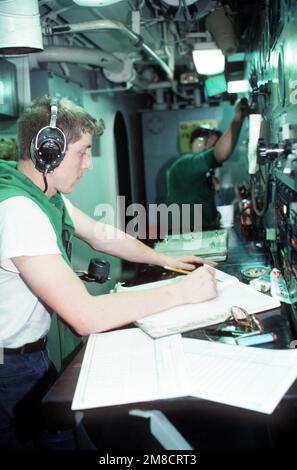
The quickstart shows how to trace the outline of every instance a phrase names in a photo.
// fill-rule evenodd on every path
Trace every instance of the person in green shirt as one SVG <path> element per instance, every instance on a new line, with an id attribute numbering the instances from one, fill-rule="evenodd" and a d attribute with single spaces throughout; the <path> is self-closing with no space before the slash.
<path id="1" fill-rule="evenodd" d="M 171 166 L 167 172 L 167 205 L 177 204 L 180 211 L 180 216 L 178 220 L 174 219 L 169 223 L 172 233 L 182 233 L 199 230 L 202 222 L 202 230 L 208 230 L 215 229 L 220 226 L 219 217 L 214 198 L 215 194 L 211 176 L 212 171 L 219 166 L 230 157 L 238 140 L 244 119 L 248 114 L 248 104 L 245 98 L 236 105 L 234 116 L 230 125 L 226 132 L 221 135 L 220 131 L 200 128 L 195 128 L 190 137 L 191 151 L 180 156 Z M 189 213 L 189 220 L 184 220 L 188 218 L 182 216 L 183 205 L 188 205 Z M 202 221 L 198 219 L 200 214 L 197 205 L 202 204 Z"/>

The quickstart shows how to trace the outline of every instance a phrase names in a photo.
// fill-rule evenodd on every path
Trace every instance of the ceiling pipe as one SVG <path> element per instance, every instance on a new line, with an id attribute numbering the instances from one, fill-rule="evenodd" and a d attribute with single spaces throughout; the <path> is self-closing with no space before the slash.
<path id="1" fill-rule="evenodd" d="M 47 35 L 58 34 L 64 34 L 84 32 L 94 30 L 118 30 L 124 33 L 128 38 L 132 40 L 135 46 L 140 48 L 146 52 L 163 70 L 166 74 L 169 81 L 172 82 L 172 86 L 176 87 L 174 80 L 174 76 L 173 71 L 158 55 L 155 51 L 150 48 L 145 42 L 144 44 L 142 37 L 136 34 L 120 22 L 108 20 L 94 20 L 81 23 L 72 24 L 68 24 L 53 26 L 46 26 L 44 29 L 44 33 Z"/>
<path id="2" fill-rule="evenodd" d="M 108 71 L 119 75 L 123 70 L 125 65 L 123 61 L 111 54 L 98 50 L 77 47 L 55 46 L 48 47 L 42 52 L 30 54 L 29 59 L 31 68 L 37 68 L 40 63 L 46 62 L 71 63 L 92 65 L 101 67 Z"/>
<path id="3" fill-rule="evenodd" d="M 91 89 L 87 90 L 86 89 L 86 93 L 91 94 L 113 93 L 116 92 L 123 92 L 127 91 L 132 88 L 132 83 L 127 83 L 126 86 L 110 87 L 102 89 L 104 88 Z"/>

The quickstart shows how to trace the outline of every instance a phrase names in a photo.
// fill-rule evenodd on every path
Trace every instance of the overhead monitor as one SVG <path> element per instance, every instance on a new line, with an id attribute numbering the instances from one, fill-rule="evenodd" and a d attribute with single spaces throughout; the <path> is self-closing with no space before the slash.
<path id="1" fill-rule="evenodd" d="M 205 88 L 207 96 L 208 97 L 212 97 L 226 92 L 227 90 L 227 85 L 224 74 L 220 74 L 207 78 L 205 81 Z"/>

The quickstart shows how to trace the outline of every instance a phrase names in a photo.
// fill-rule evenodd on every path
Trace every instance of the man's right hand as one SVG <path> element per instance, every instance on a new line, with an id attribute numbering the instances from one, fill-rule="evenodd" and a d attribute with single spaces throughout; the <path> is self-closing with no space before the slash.
<path id="1" fill-rule="evenodd" d="M 202 302 L 213 299 L 217 296 L 217 283 L 215 277 L 215 270 L 209 267 L 204 266 L 197 269 L 190 274 L 184 277 L 179 284 L 181 288 L 181 294 L 183 299 L 183 303 L 197 303 Z"/>

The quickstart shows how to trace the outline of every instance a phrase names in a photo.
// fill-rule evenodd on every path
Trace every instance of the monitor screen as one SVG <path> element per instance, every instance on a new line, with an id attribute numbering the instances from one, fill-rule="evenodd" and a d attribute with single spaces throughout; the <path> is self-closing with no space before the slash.
<path id="1" fill-rule="evenodd" d="M 224 74 L 220 74 L 207 78 L 205 81 L 205 88 L 207 96 L 210 97 L 224 93 L 227 91 L 227 85 Z"/>

